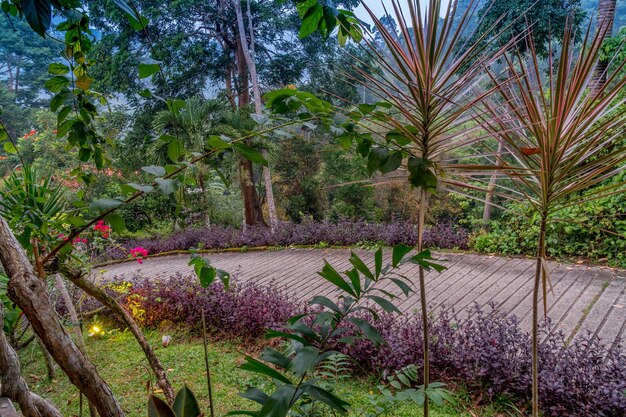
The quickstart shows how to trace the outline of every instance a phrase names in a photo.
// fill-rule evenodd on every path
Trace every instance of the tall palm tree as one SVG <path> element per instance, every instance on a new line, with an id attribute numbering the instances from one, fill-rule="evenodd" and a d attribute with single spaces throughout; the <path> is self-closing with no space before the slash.
<path id="1" fill-rule="evenodd" d="M 610 70 L 603 86 L 592 90 L 594 70 L 599 60 L 599 51 L 609 27 L 605 26 L 592 36 L 588 33 L 579 49 L 574 46 L 574 29 L 568 24 L 559 50 L 554 47 L 548 61 L 544 63 L 538 57 L 531 38 L 528 58 L 515 54 L 506 57 L 509 77 L 490 74 L 500 99 L 497 104 L 486 102 L 487 114 L 478 118 L 484 128 L 498 138 L 509 158 L 514 158 L 516 170 L 507 171 L 519 194 L 527 200 L 539 215 L 539 232 L 537 240 L 536 265 L 532 303 L 532 416 L 539 416 L 539 397 L 538 328 L 540 291 L 543 297 L 544 315 L 547 308 L 547 289 L 549 278 L 546 261 L 547 251 L 546 235 L 548 222 L 555 220 L 555 214 L 564 208 L 615 193 L 624 192 L 625 183 L 614 182 L 595 189 L 591 188 L 603 184 L 626 167 L 626 148 L 619 146 L 626 120 L 624 112 L 619 110 L 625 101 L 623 93 L 626 82 L 623 71 L 625 62 Z"/>
<path id="2" fill-rule="evenodd" d="M 231 120 L 238 112 L 230 112 L 223 103 L 217 100 L 205 100 L 199 97 L 192 97 L 186 101 L 182 108 L 174 111 L 168 110 L 158 112 L 155 116 L 153 123 L 153 129 L 162 137 L 175 136 L 188 152 L 203 152 L 207 145 L 207 141 L 211 135 L 236 137 L 240 134 L 238 129 L 239 125 L 236 120 Z M 185 175 L 191 175 L 201 188 L 206 201 L 207 211 L 210 203 L 206 185 L 212 183 L 215 176 L 211 171 L 218 168 L 203 163 L 185 171 Z M 169 148 L 169 140 L 161 140 L 157 139 L 150 148 L 149 155 L 153 162 L 159 165 L 165 165 L 170 161 Z M 178 191 L 178 199 L 182 202 L 185 197 L 182 186 Z M 205 218 L 207 227 L 210 223 L 208 212 Z"/>

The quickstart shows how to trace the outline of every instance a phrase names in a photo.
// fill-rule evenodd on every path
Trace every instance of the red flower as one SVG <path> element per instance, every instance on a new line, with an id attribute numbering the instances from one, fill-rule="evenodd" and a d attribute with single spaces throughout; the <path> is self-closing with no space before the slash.
<path id="1" fill-rule="evenodd" d="M 104 238 L 108 238 L 109 237 L 111 228 L 107 225 L 105 224 L 104 220 L 99 220 L 94 226 L 94 230 L 95 230 L 100 232 L 102 237 Z"/>

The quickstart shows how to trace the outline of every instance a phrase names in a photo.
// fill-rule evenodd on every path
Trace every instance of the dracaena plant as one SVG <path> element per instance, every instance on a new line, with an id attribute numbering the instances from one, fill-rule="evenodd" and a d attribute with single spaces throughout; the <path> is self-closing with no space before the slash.
<path id="1" fill-rule="evenodd" d="M 491 91 L 485 88 L 487 79 L 483 67 L 508 47 L 515 39 L 504 45 L 496 45 L 497 38 L 491 29 L 473 38 L 470 23 L 474 17 L 478 2 L 471 0 L 463 7 L 453 0 L 445 8 L 440 0 L 430 0 L 424 10 L 419 2 L 408 1 L 402 7 L 398 0 L 393 0 L 390 4 L 398 29 L 388 24 L 389 17 L 381 19 L 364 3 L 365 8 L 376 30 L 365 36 L 361 45 L 369 56 L 369 62 L 360 61 L 346 77 L 363 88 L 380 101 L 375 104 L 361 104 L 351 110 L 339 141 L 344 147 L 356 143 L 357 152 L 368 159 L 367 165 L 370 175 L 378 171 L 385 175 L 374 180 L 383 183 L 407 181 L 419 191 L 418 250 L 423 250 L 424 225 L 429 196 L 439 188 L 446 189 L 464 183 L 462 179 L 469 172 L 480 172 L 488 167 L 457 158 L 463 152 L 481 140 L 481 132 L 472 121 L 470 111 Z M 420 304 L 423 322 L 424 364 L 423 380 L 425 387 L 429 386 L 429 348 L 427 299 L 424 269 L 419 267 Z M 428 401 L 424 402 L 424 414 L 428 416 Z"/>
<path id="2" fill-rule="evenodd" d="M 530 35 L 527 57 L 514 53 L 505 56 L 506 78 L 489 73 L 498 93 L 484 103 L 488 113 L 478 117 L 483 127 L 497 138 L 504 147 L 502 158 L 512 162 L 507 166 L 519 168 L 507 172 L 517 191 L 539 214 L 539 233 L 537 238 L 536 269 L 534 280 L 532 326 L 532 416 L 538 416 L 538 342 L 539 299 L 542 294 L 545 313 L 549 278 L 546 262 L 547 246 L 546 237 L 547 223 L 557 221 L 560 210 L 594 199 L 624 191 L 624 182 L 608 182 L 612 177 L 624 168 L 626 149 L 621 143 L 626 116 L 620 108 L 624 103 L 623 93 L 626 82 L 623 72 L 624 62 L 612 66 L 604 85 L 591 89 L 594 70 L 600 56 L 600 50 L 606 29 L 599 29 L 593 36 L 589 31 L 581 45 L 573 44 L 574 30 L 569 24 L 557 49 L 553 44 L 547 62 L 540 61 Z M 594 191 L 596 185 L 603 185 Z"/>
<path id="3" fill-rule="evenodd" d="M 322 386 L 319 376 L 324 369 L 324 361 L 339 353 L 330 347 L 340 344 L 349 344 L 357 338 L 366 338 L 376 344 L 384 343 L 384 339 L 364 317 L 369 315 L 377 320 L 379 308 L 388 313 L 401 313 L 393 302 L 397 297 L 387 290 L 391 287 L 397 287 L 397 293 L 408 295 L 411 291 L 411 281 L 396 270 L 402 263 L 411 262 L 427 269 L 444 270 L 441 265 L 435 264 L 428 250 L 411 255 L 412 248 L 405 245 L 393 247 L 391 263 L 383 266 L 383 249 L 375 251 L 372 269 L 354 252 L 349 259 L 352 267 L 342 275 L 327 262 L 319 274 L 339 291 L 338 302 L 324 296 L 316 296 L 310 302 L 315 312 L 291 318 L 283 331 L 270 330 L 266 337 L 287 339 L 291 346 L 284 352 L 268 347 L 262 353 L 259 359 L 247 356 L 241 369 L 272 379 L 274 388 L 271 393 L 252 387 L 240 395 L 261 404 L 258 410 L 234 411 L 227 415 L 245 415 L 261 417 L 284 417 L 302 402 L 323 404 L 335 413 L 346 413 L 350 404 Z M 413 389 L 419 398 L 442 398 L 441 386 L 427 388 L 423 385 Z"/>

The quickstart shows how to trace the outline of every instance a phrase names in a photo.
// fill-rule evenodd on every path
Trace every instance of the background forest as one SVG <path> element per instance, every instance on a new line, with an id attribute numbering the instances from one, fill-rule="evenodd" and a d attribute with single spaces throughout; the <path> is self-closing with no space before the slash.
<path id="1" fill-rule="evenodd" d="M 186 146 L 201 151 L 201 138 L 210 135 L 228 135 L 251 130 L 256 122 L 246 79 L 240 77 L 247 64 L 237 40 L 235 10 L 224 3 L 187 0 L 172 2 L 165 9 L 160 2 L 138 0 L 137 5 L 155 26 L 149 38 L 127 26 L 124 14 L 112 1 L 90 1 L 90 14 L 94 31 L 93 90 L 106 95 L 110 100 L 96 123 L 106 139 L 108 163 L 105 171 L 75 160 L 66 153 L 66 139 L 55 138 L 55 115 L 48 110 L 47 62 L 56 60 L 63 46 L 51 36 L 45 40 L 29 29 L 26 22 L 0 15 L 0 109 L 9 134 L 19 138 L 18 147 L 23 158 L 43 175 L 63 180 L 71 170 L 80 169 L 88 183 L 87 196 L 114 196 L 122 179 L 140 181 L 145 175 L 141 166 L 167 163 L 167 143 L 159 139 L 180 131 Z M 191 187 L 166 195 L 151 195 L 120 211 L 132 236 L 168 235 L 181 229 L 223 226 L 241 229 L 245 222 L 245 201 L 256 213 L 248 216 L 248 224 L 270 223 L 274 217 L 282 222 L 339 221 L 363 221 L 379 223 L 413 222 L 417 220 L 417 195 L 408 184 L 373 186 L 367 181 L 373 173 L 366 157 L 345 150 L 334 133 L 312 126 L 296 132 L 277 132 L 253 145 L 268 155 L 269 169 L 250 163 L 243 175 L 236 155 L 230 154 L 195 168 L 190 175 Z M 284 2 L 251 2 L 245 16 L 254 29 L 256 68 L 261 92 L 292 85 L 328 100 L 340 108 L 368 100 L 368 91 L 350 80 L 349 73 L 358 71 L 351 63 L 356 59 L 366 65 L 368 58 L 362 49 L 349 45 L 341 48 L 336 39 L 322 40 L 318 33 L 299 38 L 300 22 L 296 8 Z M 440 190 L 434 199 L 426 223 L 450 226 L 450 236 L 466 235 L 465 241 L 441 242 L 444 247 L 469 247 L 479 251 L 509 254 L 528 253 L 536 232 L 527 216 L 530 206 L 511 204 L 497 196 L 474 193 L 459 195 Z M 626 242 L 618 236 L 626 233 L 624 196 L 619 194 L 562 212 L 562 217 L 576 219 L 581 223 L 552 223 L 550 256 L 583 256 L 624 266 Z M 550 38 L 560 36 L 549 27 L 562 27 L 569 12 L 576 9 L 577 24 L 583 27 L 599 6 L 593 0 L 545 1 L 529 13 L 541 49 Z M 136 74 L 137 57 L 148 49 L 163 62 L 168 82 Z M 485 29 L 505 10 L 525 10 L 531 2 L 499 1 L 496 7 L 481 6 L 479 23 Z M 609 61 L 626 35 L 620 29 L 626 18 L 626 1 L 617 1 L 613 40 L 606 42 L 605 61 Z M 168 113 L 164 101 L 154 100 L 150 95 L 188 99 L 178 118 Z M 0 150 L 0 170 L 6 176 L 17 161 L 17 156 Z M 352 10 L 359 2 L 341 2 L 340 6 Z M 509 31 L 522 30 L 522 22 L 515 22 Z M 252 189 L 242 193 L 242 184 L 249 184 Z M 389 16 L 387 24 L 395 28 L 395 21 Z M 274 196 L 266 193 L 270 183 Z M 67 180 L 65 186 L 78 187 Z"/>

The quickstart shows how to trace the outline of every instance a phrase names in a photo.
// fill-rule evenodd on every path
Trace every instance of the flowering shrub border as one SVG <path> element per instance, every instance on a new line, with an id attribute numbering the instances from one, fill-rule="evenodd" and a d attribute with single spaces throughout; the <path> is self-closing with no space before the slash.
<path id="1" fill-rule="evenodd" d="M 137 247 L 145 248 L 152 255 L 161 253 L 193 249 L 225 249 L 229 248 L 326 244 L 336 246 L 350 246 L 366 243 L 382 243 L 390 246 L 402 243 L 414 246 L 417 242 L 417 229 L 412 223 L 401 221 L 386 224 L 361 221 L 319 222 L 311 221 L 298 224 L 285 222 L 278 225 L 273 234 L 268 227 L 259 226 L 251 227 L 244 231 L 230 227 L 215 226 L 209 229 L 186 229 L 165 237 L 157 236 L 149 238 L 128 240 L 119 244 L 126 250 L 112 248 L 106 256 L 111 259 L 120 259 L 127 258 L 129 249 Z M 467 249 L 469 232 L 465 229 L 446 223 L 430 227 L 425 232 L 424 239 L 426 247 L 450 249 Z"/>
<path id="2" fill-rule="evenodd" d="M 235 278 L 230 289 L 226 290 L 221 283 L 212 284 L 208 289 L 202 288 L 194 276 L 177 275 L 170 278 L 136 277 L 128 283 L 108 285 L 108 291 L 119 298 L 122 293 L 127 307 L 144 327 L 158 328 L 164 323 L 181 325 L 199 333 L 201 312 L 205 308 L 208 329 L 219 336 L 251 341 L 262 336 L 267 328 L 280 329 L 290 316 L 308 311 L 306 305 L 293 301 L 286 291 L 250 283 L 238 284 Z M 504 395 L 522 407 L 530 402 L 531 372 L 530 335 L 522 330 L 516 317 L 503 314 L 492 307 L 485 309 L 474 307 L 468 319 L 460 321 L 455 314 L 440 313 L 430 321 L 431 345 L 431 376 L 435 380 L 464 384 L 475 397 L 493 398 Z M 620 344 L 607 349 L 597 338 L 582 335 L 569 344 L 561 332 L 551 332 L 549 323 L 542 326 L 543 342 L 539 350 L 541 405 L 545 416 L 591 417 L 620 417 L 626 415 L 626 355 Z M 382 315 L 380 321 L 370 321 L 387 342 L 378 348 L 368 340 L 358 339 L 349 348 L 340 342 L 334 347 L 354 359 L 355 371 L 383 376 L 411 364 L 421 369 L 422 358 L 421 319 L 415 315 L 402 316 Z M 98 307 L 97 302 L 89 301 L 83 304 L 83 310 L 89 311 Z"/>

